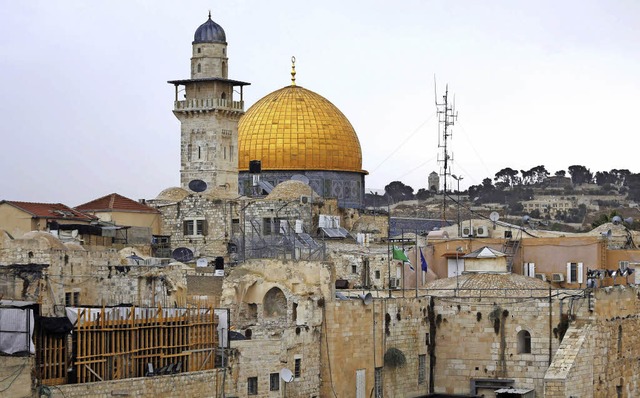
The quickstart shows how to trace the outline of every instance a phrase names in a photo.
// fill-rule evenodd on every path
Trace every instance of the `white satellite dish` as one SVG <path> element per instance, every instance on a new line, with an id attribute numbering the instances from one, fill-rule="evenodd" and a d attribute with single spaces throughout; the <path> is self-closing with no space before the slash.
<path id="1" fill-rule="evenodd" d="M 281 379 L 286 383 L 292 382 L 294 380 L 294 376 L 291 370 L 290 370 L 286 368 L 282 368 L 279 373 Z"/>
<path id="2" fill-rule="evenodd" d="M 499 220 L 499 213 L 498 213 L 494 211 L 490 213 L 489 217 L 492 222 L 495 222 Z"/>
<path id="3" fill-rule="evenodd" d="M 205 258 L 199 258 L 196 262 L 196 267 L 206 267 L 208 264 L 208 260 Z"/>

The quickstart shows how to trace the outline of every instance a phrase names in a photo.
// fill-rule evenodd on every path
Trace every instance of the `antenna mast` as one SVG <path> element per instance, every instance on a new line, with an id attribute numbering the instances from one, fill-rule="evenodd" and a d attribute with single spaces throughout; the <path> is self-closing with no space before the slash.
<path id="1" fill-rule="evenodd" d="M 448 83 L 445 87 L 445 93 L 443 97 L 442 102 L 438 102 L 437 93 L 436 94 L 436 103 L 438 118 L 438 133 L 439 135 L 438 146 L 441 151 L 438 155 L 438 162 L 442 164 L 440 175 L 443 179 L 443 205 L 442 214 L 443 226 L 446 219 L 446 206 L 447 184 L 448 179 L 451 174 L 449 161 L 453 162 L 453 154 L 449 155 L 448 141 L 452 136 L 452 131 L 451 126 L 453 126 L 457 118 L 457 113 L 455 110 L 455 99 L 452 105 L 449 100 L 448 91 Z"/>

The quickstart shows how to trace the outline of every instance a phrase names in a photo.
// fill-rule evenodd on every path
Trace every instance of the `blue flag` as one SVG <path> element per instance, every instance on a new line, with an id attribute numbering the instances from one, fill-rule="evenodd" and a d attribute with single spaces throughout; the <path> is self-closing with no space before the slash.
<path id="1" fill-rule="evenodd" d="M 422 252 L 422 250 L 420 250 L 421 265 L 422 271 L 427 272 L 428 268 L 428 265 L 426 260 Z"/>

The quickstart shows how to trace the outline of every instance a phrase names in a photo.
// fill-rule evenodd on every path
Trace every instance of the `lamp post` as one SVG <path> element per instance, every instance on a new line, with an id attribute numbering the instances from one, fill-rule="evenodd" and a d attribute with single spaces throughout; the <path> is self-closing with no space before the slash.
<path id="1" fill-rule="evenodd" d="M 463 175 L 457 176 L 453 174 L 451 175 L 457 182 L 457 214 L 458 234 L 459 238 L 461 235 L 460 214 L 460 182 L 463 178 Z"/>

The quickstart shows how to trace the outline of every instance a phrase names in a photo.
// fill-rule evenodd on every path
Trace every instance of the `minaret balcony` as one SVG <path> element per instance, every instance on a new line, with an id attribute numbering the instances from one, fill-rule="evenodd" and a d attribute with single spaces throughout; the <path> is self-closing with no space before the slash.
<path id="1" fill-rule="evenodd" d="M 191 99 L 180 101 L 174 101 L 174 111 L 212 111 L 216 110 L 239 111 L 244 111 L 244 101 L 234 101 L 225 99 L 211 98 L 205 98 L 203 99 Z"/>

